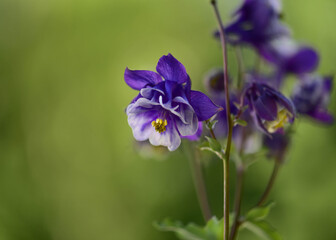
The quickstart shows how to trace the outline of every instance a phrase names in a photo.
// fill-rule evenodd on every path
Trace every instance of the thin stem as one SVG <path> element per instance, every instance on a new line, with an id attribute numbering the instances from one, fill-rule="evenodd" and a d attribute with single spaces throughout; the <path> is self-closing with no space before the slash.
<path id="1" fill-rule="evenodd" d="M 217 139 L 214 132 L 212 128 L 210 126 L 209 130 L 212 138 L 216 140 L 217 140 Z M 209 122 L 209 120 L 206 120 L 207 125 Z"/>
<path id="2" fill-rule="evenodd" d="M 217 140 L 217 139 L 213 130 L 214 129 L 210 129 L 210 133 L 213 139 Z"/>
<path id="3" fill-rule="evenodd" d="M 224 240 L 228 240 L 229 238 L 229 161 L 225 159 L 224 158 L 223 165 L 223 186 L 224 190 L 223 195 L 223 211 L 224 225 L 223 238 Z"/>
<path id="4" fill-rule="evenodd" d="M 242 197 L 243 184 L 245 169 L 245 167 L 241 159 L 243 155 L 244 150 L 246 143 L 246 142 L 248 135 L 246 128 L 242 128 L 242 138 L 241 143 L 239 149 L 239 155 L 236 159 L 236 182 L 235 191 L 234 208 L 235 218 L 234 216 L 234 221 L 231 228 L 230 236 L 230 240 L 234 240 L 236 238 L 239 227 L 241 223 L 240 220 L 241 201 Z"/>
<path id="5" fill-rule="evenodd" d="M 239 220 L 240 216 L 241 202 L 243 185 L 244 171 L 244 167 L 241 163 L 241 165 L 237 166 L 237 167 L 236 188 L 234 204 L 234 209 L 235 215 L 233 224 L 231 229 L 230 236 L 230 240 L 231 240 L 235 239 L 237 232 L 238 229 L 240 224 Z"/>
<path id="6" fill-rule="evenodd" d="M 274 167 L 271 176 L 265 189 L 263 194 L 262 195 L 260 199 L 256 205 L 257 206 L 259 207 L 260 206 L 265 202 L 273 186 L 279 170 L 280 166 L 281 165 L 279 161 L 275 160 L 274 161 Z"/>
<path id="7" fill-rule="evenodd" d="M 219 27 L 220 38 L 222 47 L 223 60 L 224 82 L 225 95 L 226 105 L 226 109 L 228 128 L 228 135 L 227 142 L 224 155 L 223 168 L 223 172 L 224 174 L 223 179 L 224 191 L 223 198 L 224 204 L 223 211 L 224 225 L 223 240 L 229 240 L 229 163 L 231 147 L 232 135 L 233 123 L 231 118 L 230 103 L 229 91 L 228 80 L 228 66 L 227 61 L 226 40 L 224 30 L 224 28 L 218 8 L 216 0 L 210 0 L 213 7 L 214 11 Z"/>
<path id="8" fill-rule="evenodd" d="M 238 47 L 235 47 L 235 51 L 238 65 L 238 75 L 237 88 L 240 89 L 241 89 L 243 82 L 245 69 L 243 60 L 242 51 L 241 47 L 240 46 L 236 46 Z"/>
<path id="9" fill-rule="evenodd" d="M 195 187 L 202 214 L 205 221 L 206 222 L 211 219 L 212 215 L 210 207 L 208 200 L 205 182 L 204 181 L 200 159 L 200 153 L 198 149 L 196 149 L 193 156 L 190 157 L 190 164 L 192 169 L 192 173 Z"/>

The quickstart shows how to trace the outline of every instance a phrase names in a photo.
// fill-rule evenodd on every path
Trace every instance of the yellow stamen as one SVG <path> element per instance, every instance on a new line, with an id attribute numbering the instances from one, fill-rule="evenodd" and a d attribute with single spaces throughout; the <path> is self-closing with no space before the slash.
<path id="1" fill-rule="evenodd" d="M 163 120 L 159 118 L 154 121 L 152 121 L 152 125 L 155 129 L 157 132 L 162 133 L 166 131 L 167 122 L 166 118 L 165 120 Z"/>
<path id="2" fill-rule="evenodd" d="M 268 132 L 273 133 L 277 131 L 279 129 L 284 127 L 287 122 L 288 124 L 290 117 L 293 115 L 286 109 L 284 108 L 278 112 L 278 114 L 277 119 L 276 119 L 273 121 L 267 121 L 265 122 L 265 126 L 268 131 Z"/>

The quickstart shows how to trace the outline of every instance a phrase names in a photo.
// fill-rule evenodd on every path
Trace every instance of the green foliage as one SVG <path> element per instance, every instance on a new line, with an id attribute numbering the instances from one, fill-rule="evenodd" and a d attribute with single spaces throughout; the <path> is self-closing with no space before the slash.
<path id="1" fill-rule="evenodd" d="M 262 220 L 266 218 L 269 214 L 270 211 L 273 206 L 274 208 L 275 203 L 273 201 L 266 206 L 262 207 L 256 207 L 250 210 L 246 215 L 246 220 L 249 221 L 249 220 L 254 221 Z"/>
<path id="2" fill-rule="evenodd" d="M 223 236 L 223 219 L 218 220 L 215 216 L 209 220 L 205 226 L 199 226 L 193 223 L 189 223 L 189 224 L 185 226 L 179 221 L 174 221 L 167 219 L 160 223 L 154 223 L 154 225 L 158 230 L 163 231 L 168 231 L 175 232 L 179 239 L 184 240 L 221 240 Z M 229 221 L 231 225 L 233 220 L 233 215 L 231 213 Z"/>
<path id="3" fill-rule="evenodd" d="M 162 223 L 155 223 L 154 225 L 158 230 L 165 231 L 170 231 L 175 232 L 179 239 L 184 240 L 217 240 L 221 239 L 223 230 L 223 220 L 219 220 L 214 216 L 204 227 L 191 223 L 185 226 L 181 222 L 177 221 L 173 221 L 166 218 Z"/>
<path id="4" fill-rule="evenodd" d="M 282 239 L 280 235 L 269 223 L 264 220 L 268 216 L 271 209 L 274 205 L 274 202 L 272 202 L 267 205 L 263 207 L 256 207 L 250 210 L 246 215 L 246 217 L 241 227 L 241 229 L 245 228 L 249 230 L 254 233 L 262 239 L 269 240 L 280 240 Z"/>
<path id="5" fill-rule="evenodd" d="M 208 129 L 212 129 L 213 130 L 215 126 L 218 121 L 219 120 L 214 120 L 210 119 L 209 121 L 206 121 L 206 125 Z"/>
<path id="6" fill-rule="evenodd" d="M 235 119 L 234 122 L 234 126 L 238 125 L 246 127 L 244 126 L 247 126 L 247 122 L 241 119 Z"/>
<path id="7" fill-rule="evenodd" d="M 223 160 L 223 153 L 224 151 L 220 143 L 215 139 L 208 137 L 204 137 L 207 139 L 201 143 L 199 147 L 201 151 L 209 151 L 217 155 L 217 157 Z"/>
<path id="8" fill-rule="evenodd" d="M 217 139 L 212 138 L 205 136 L 207 137 L 205 137 L 209 144 L 209 146 L 212 150 L 217 152 L 221 152 L 222 148 L 221 144 L 216 140 Z"/>
<path id="9" fill-rule="evenodd" d="M 248 221 L 243 223 L 242 228 L 245 228 L 249 230 L 254 233 L 262 239 L 269 240 L 280 240 L 282 239 L 279 233 L 267 222 L 263 220 L 259 221 Z"/>

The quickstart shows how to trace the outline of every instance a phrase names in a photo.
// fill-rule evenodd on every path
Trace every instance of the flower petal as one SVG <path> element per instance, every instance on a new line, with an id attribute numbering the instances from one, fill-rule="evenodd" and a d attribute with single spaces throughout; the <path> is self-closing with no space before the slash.
<path id="1" fill-rule="evenodd" d="M 151 99 L 156 92 L 161 94 L 164 95 L 166 94 L 161 90 L 157 88 L 148 87 L 146 88 L 142 88 L 140 91 L 141 96 L 145 97 L 143 98 Z"/>
<path id="2" fill-rule="evenodd" d="M 203 125 L 201 121 L 199 121 L 198 126 L 197 132 L 195 134 L 188 136 L 183 136 L 181 137 L 189 140 L 192 141 L 198 141 L 200 138 L 202 134 L 203 130 Z"/>
<path id="3" fill-rule="evenodd" d="M 139 90 L 146 87 L 147 86 L 153 86 L 162 81 L 162 79 L 160 75 L 156 73 L 151 71 L 139 70 L 131 70 L 127 68 L 125 70 L 124 77 L 126 84 L 130 86 L 132 88 L 136 90 Z"/>
<path id="4" fill-rule="evenodd" d="M 161 57 L 158 62 L 156 69 L 159 74 L 166 80 L 174 81 L 178 83 L 185 83 L 189 78 L 185 68 L 182 63 L 181 63 L 175 58 L 170 54 Z"/>
<path id="5" fill-rule="evenodd" d="M 288 59 L 287 63 L 286 64 L 286 70 L 293 73 L 297 74 L 301 74 L 314 71 L 317 67 L 319 62 L 319 57 L 316 51 L 313 49 L 309 47 L 302 47 L 295 55 Z"/>
<path id="6" fill-rule="evenodd" d="M 254 101 L 255 111 L 256 109 L 257 113 L 262 119 L 270 121 L 275 120 L 277 117 L 277 106 L 275 100 L 270 96 L 266 94 L 264 94 L 259 97 L 258 97 L 256 101 Z"/>
<path id="7" fill-rule="evenodd" d="M 139 141 L 143 141 L 149 138 L 149 136 L 154 129 L 151 125 L 151 122 L 155 120 L 156 118 L 160 116 L 161 111 L 159 106 L 158 108 L 158 103 L 154 103 L 149 100 L 144 98 L 140 98 L 134 103 L 130 104 L 127 108 L 126 113 L 128 117 L 128 121 L 129 125 L 132 129 L 133 133 L 135 139 Z"/>
<path id="8" fill-rule="evenodd" d="M 198 91 L 193 91 L 193 89 L 190 93 L 190 103 L 196 113 L 197 116 L 199 121 L 203 121 L 208 119 L 210 118 L 217 113 L 223 109 L 219 107 L 212 102 L 210 98 L 203 93 Z"/>
<path id="9" fill-rule="evenodd" d="M 150 135 L 155 129 L 152 127 L 151 122 L 155 120 L 158 116 L 158 113 L 155 111 L 146 111 L 142 112 L 134 113 L 129 113 L 128 116 L 128 123 L 132 130 L 134 138 L 138 141 L 144 141 L 148 139 Z"/>
<path id="10" fill-rule="evenodd" d="M 176 102 L 180 102 L 179 107 L 176 111 L 178 112 L 180 117 L 175 117 L 175 122 L 178 130 L 181 136 L 185 136 L 192 135 L 196 133 L 198 128 L 198 119 L 196 114 L 192 106 L 181 97 L 177 97 L 172 101 Z"/>
<path id="11" fill-rule="evenodd" d="M 277 98 L 277 99 L 280 103 L 284 107 L 292 114 L 292 119 L 290 120 L 293 120 L 296 114 L 296 110 L 293 101 L 289 99 L 283 95 L 279 92 L 277 91 L 273 91 L 273 93 Z"/>
<path id="12" fill-rule="evenodd" d="M 324 93 L 326 94 L 330 94 L 331 91 L 333 87 L 333 76 L 328 76 L 324 77 L 323 83 L 325 84 L 323 84 L 324 88 Z"/>
<path id="13" fill-rule="evenodd" d="M 319 121 L 326 124 L 332 124 L 334 121 L 334 117 L 329 113 L 325 111 L 316 111 L 307 115 L 317 120 L 318 121 Z"/>
<path id="14" fill-rule="evenodd" d="M 149 137 L 149 140 L 152 145 L 157 146 L 161 145 L 164 146 L 168 147 L 168 150 L 172 151 L 176 150 L 179 146 L 181 142 L 181 139 L 177 131 L 173 121 L 171 118 L 168 118 L 167 121 L 166 131 L 162 133 L 156 132 L 157 131 L 152 131 Z"/>

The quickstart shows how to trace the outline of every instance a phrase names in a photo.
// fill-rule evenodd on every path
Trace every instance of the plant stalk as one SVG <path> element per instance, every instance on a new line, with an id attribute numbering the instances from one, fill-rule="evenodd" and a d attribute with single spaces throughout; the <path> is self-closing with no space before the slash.
<path id="1" fill-rule="evenodd" d="M 234 204 L 234 213 L 235 211 L 234 221 L 231 229 L 230 236 L 230 240 L 234 240 L 236 238 L 238 227 L 239 229 L 240 222 L 239 222 L 241 206 L 242 192 L 243 186 L 244 172 L 245 170 L 243 165 L 241 163 L 238 167 L 237 165 L 236 187 L 235 197 Z"/>
<path id="2" fill-rule="evenodd" d="M 223 175 L 224 173 L 223 180 L 224 189 L 223 200 L 224 204 L 223 209 L 224 226 L 223 237 L 224 240 L 229 240 L 229 164 L 231 145 L 232 137 L 233 123 L 231 117 L 230 102 L 228 80 L 228 66 L 227 61 L 226 40 L 224 30 L 224 28 L 218 8 L 216 0 L 210 0 L 213 7 L 216 18 L 218 23 L 221 43 L 222 47 L 223 61 L 224 81 L 224 85 L 226 105 L 226 111 L 228 127 L 228 135 L 227 142 L 224 154 L 223 169 Z"/>
<path id="3" fill-rule="evenodd" d="M 189 157 L 190 161 L 190 164 L 192 169 L 192 173 L 195 187 L 198 199 L 202 213 L 205 222 L 207 222 L 211 219 L 212 215 L 207 195 L 206 186 L 204 180 L 201 164 L 200 159 L 200 153 L 198 149 L 195 149 L 194 156 Z"/>
<path id="4" fill-rule="evenodd" d="M 256 205 L 257 206 L 259 207 L 260 206 L 265 202 L 274 184 L 276 178 L 278 174 L 279 168 L 280 170 L 281 163 L 279 161 L 275 160 L 274 161 L 274 167 L 271 176 L 265 189 L 263 194 L 262 195 L 260 199 Z"/>

